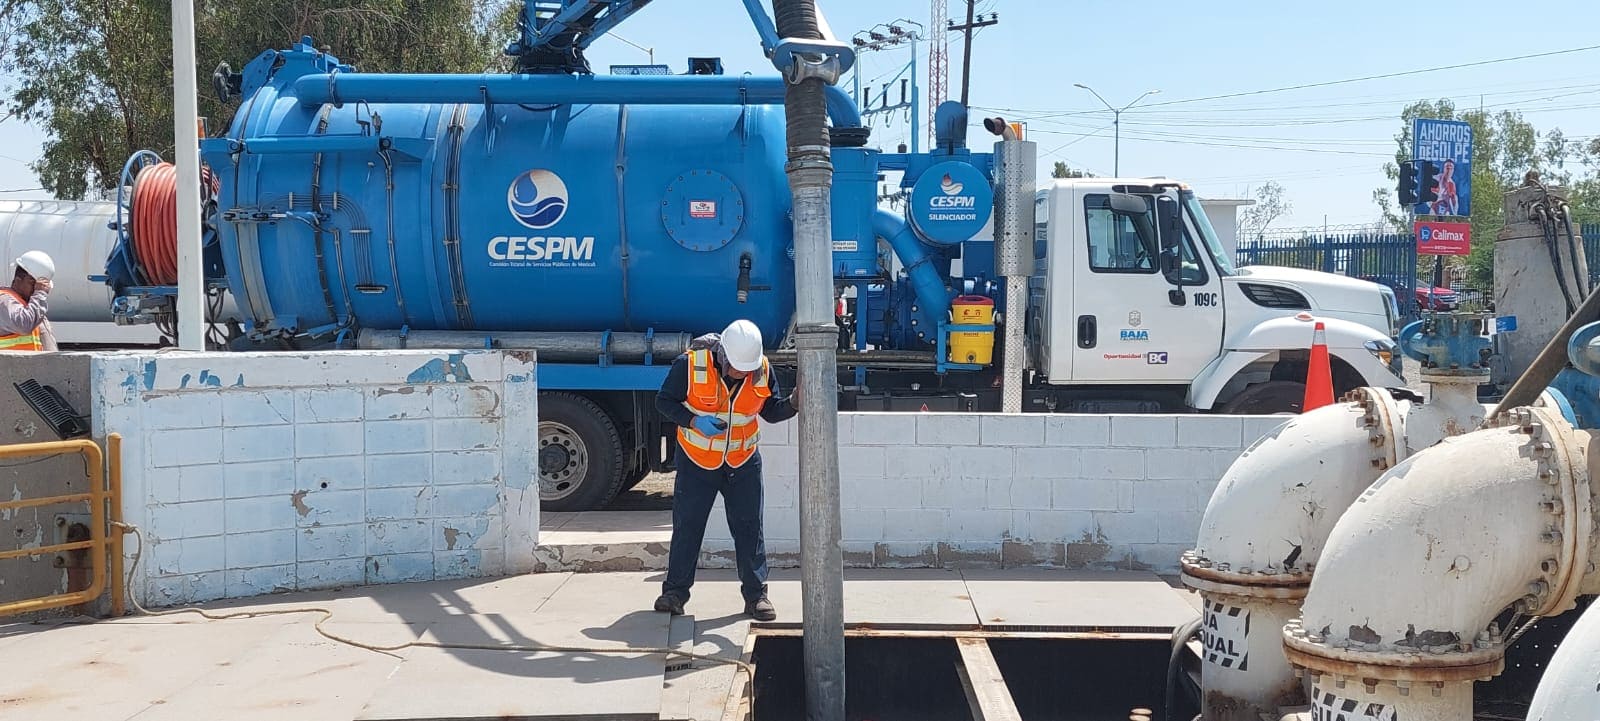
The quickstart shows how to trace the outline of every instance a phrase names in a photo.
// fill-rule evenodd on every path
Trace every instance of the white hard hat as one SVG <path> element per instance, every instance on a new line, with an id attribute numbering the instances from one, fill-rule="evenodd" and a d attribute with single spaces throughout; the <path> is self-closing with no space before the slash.
<path id="1" fill-rule="evenodd" d="M 14 261 L 14 265 L 21 268 L 36 279 L 41 280 L 52 280 L 55 270 L 55 265 L 50 256 L 42 251 L 35 250 L 24 253 Z"/>
<path id="2" fill-rule="evenodd" d="M 741 319 L 733 322 L 721 333 L 720 340 L 726 360 L 733 369 L 743 372 L 753 372 L 761 368 L 763 357 L 763 343 L 760 330 L 750 321 Z"/>

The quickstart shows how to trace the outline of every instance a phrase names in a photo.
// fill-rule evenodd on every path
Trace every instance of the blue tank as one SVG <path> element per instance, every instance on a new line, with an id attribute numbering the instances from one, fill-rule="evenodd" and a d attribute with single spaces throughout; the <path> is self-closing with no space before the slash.
<path id="1" fill-rule="evenodd" d="M 787 328 L 795 303 L 781 80 L 740 77 L 469 76 L 360 74 L 307 43 L 288 51 L 263 53 L 243 72 L 242 103 L 226 137 L 202 141 L 202 160 L 221 176 L 218 233 L 231 291 L 252 331 L 290 334 L 337 327 L 420 330 L 707 332 L 740 317 L 751 319 L 774 344 Z M 849 114 L 848 100 L 833 92 L 829 110 Z"/>

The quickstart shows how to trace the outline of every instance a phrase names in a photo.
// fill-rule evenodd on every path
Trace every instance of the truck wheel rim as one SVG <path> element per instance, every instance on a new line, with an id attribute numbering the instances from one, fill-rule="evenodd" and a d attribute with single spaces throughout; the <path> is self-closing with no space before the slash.
<path id="1" fill-rule="evenodd" d="M 539 472 L 540 494 L 543 500 L 556 500 L 564 498 L 576 492 L 587 474 L 589 462 L 587 448 L 580 436 L 571 427 L 555 422 L 542 422 L 540 426 L 539 453 Z"/>

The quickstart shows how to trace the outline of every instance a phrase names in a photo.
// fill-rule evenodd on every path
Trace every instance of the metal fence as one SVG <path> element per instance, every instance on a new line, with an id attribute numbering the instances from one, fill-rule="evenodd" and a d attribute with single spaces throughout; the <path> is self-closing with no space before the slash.
<path id="1" fill-rule="evenodd" d="M 1269 265 L 1299 268 L 1339 274 L 1379 283 L 1393 289 L 1403 315 L 1413 315 L 1416 310 L 1417 265 L 1418 257 L 1415 243 L 1410 236 L 1367 229 L 1316 231 L 1282 231 L 1254 238 L 1241 238 L 1236 255 L 1237 265 Z"/>
<path id="2" fill-rule="evenodd" d="M 1600 281 L 1600 224 L 1588 224 L 1581 226 L 1580 232 L 1584 243 L 1588 263 L 1591 285 Z"/>
<path id="3" fill-rule="evenodd" d="M 1417 254 L 1414 240 L 1412 236 L 1364 228 L 1280 230 L 1254 238 L 1241 238 L 1236 255 L 1237 265 L 1276 265 L 1335 273 L 1377 282 L 1393 289 L 1403 315 L 1412 316 L 1417 312 Z M 1591 282 L 1600 285 L 1600 224 L 1585 224 L 1580 229 L 1586 252 Z M 1477 305 L 1475 299 L 1487 300 L 1493 289 L 1462 289 L 1460 301 L 1465 305 Z"/>

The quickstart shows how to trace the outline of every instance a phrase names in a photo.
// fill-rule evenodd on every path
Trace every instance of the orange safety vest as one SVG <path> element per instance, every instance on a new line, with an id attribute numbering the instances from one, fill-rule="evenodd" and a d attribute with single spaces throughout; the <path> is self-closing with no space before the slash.
<path id="1" fill-rule="evenodd" d="M 28 335 L 18 335 L 14 334 L 6 335 L 0 334 L 0 352 L 7 351 L 42 351 L 43 347 L 38 325 L 36 325 Z M 0 293 L 8 294 L 24 305 L 28 304 L 27 300 L 10 288 L 0 288 Z"/>
<path id="2" fill-rule="evenodd" d="M 678 444 L 684 454 L 699 467 L 712 471 L 724 465 L 735 468 L 741 467 L 756 453 L 759 436 L 759 414 L 771 393 L 768 380 L 770 369 L 765 358 L 760 369 L 748 376 L 737 394 L 730 398 L 728 389 L 721 380 L 711 350 L 690 350 L 688 354 L 688 391 L 684 406 L 698 415 L 713 415 L 727 422 L 728 427 L 720 437 L 708 437 L 691 428 L 678 428 Z"/>

